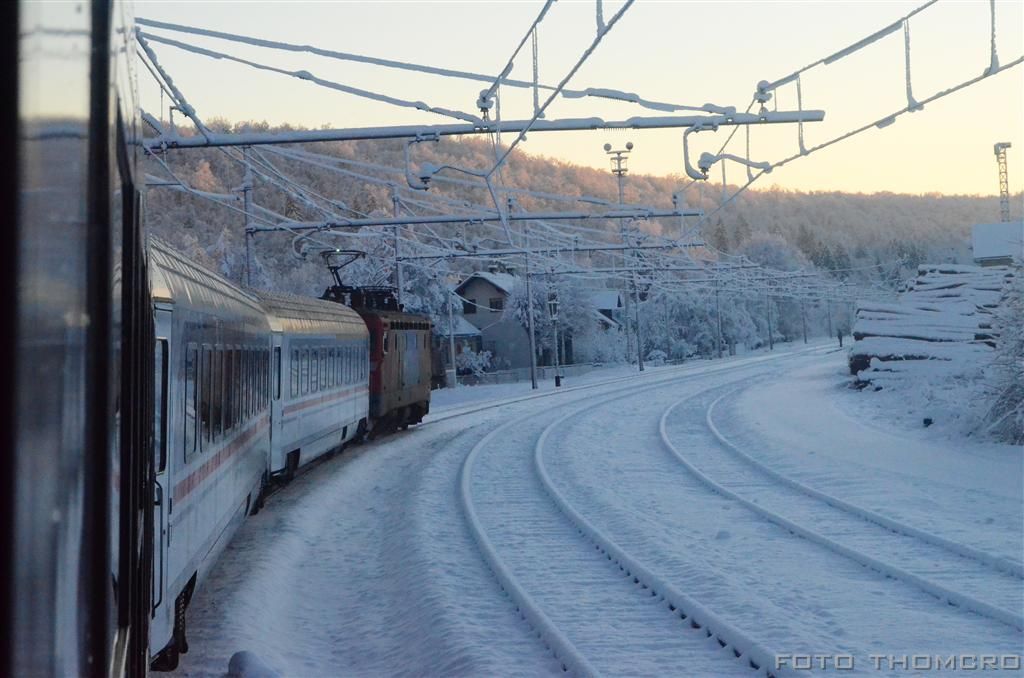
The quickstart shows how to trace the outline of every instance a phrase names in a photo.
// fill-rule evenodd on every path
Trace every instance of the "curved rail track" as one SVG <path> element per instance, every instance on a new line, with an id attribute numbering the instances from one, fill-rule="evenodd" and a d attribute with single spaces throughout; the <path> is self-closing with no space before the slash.
<path id="1" fill-rule="evenodd" d="M 679 375 L 655 383 L 619 388 L 617 393 L 559 416 L 545 426 L 538 436 L 525 428 L 536 416 L 512 420 L 489 433 L 467 455 L 460 474 L 460 497 L 466 519 L 483 556 L 503 589 L 567 672 L 583 675 L 659 672 L 698 675 L 748 675 L 756 670 L 772 676 L 773 654 L 700 603 L 654 573 L 575 510 L 554 485 L 544 462 L 545 448 L 552 431 L 593 408 L 678 383 L 691 375 Z M 521 450 L 536 435 L 532 456 Z M 481 487 L 488 476 L 495 479 Z"/>
<path id="2" fill-rule="evenodd" d="M 974 552 L 968 547 L 947 543 L 931 534 L 932 540 L 921 537 L 914 528 L 900 524 L 892 526 L 865 518 L 865 514 L 833 498 L 768 470 L 723 437 L 711 418 L 714 402 L 705 414 L 705 421 L 710 431 L 721 444 L 721 449 L 708 448 L 701 451 L 699 462 L 691 455 L 684 454 L 672 441 L 667 430 L 669 415 L 694 398 L 690 396 L 672 403 L 664 412 L 659 423 L 660 436 L 667 449 L 701 482 L 719 495 L 730 498 L 786 530 L 889 577 L 902 581 L 935 597 L 940 601 L 1024 630 L 1024 617 L 1013 608 L 1020 606 L 1022 581 L 1012 570 L 1012 565 L 987 554 L 981 559 L 964 554 Z"/>

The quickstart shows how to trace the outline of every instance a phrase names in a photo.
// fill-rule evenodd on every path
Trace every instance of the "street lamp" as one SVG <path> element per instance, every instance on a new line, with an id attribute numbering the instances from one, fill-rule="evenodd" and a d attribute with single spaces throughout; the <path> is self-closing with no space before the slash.
<path id="1" fill-rule="evenodd" d="M 558 332 L 558 303 L 557 293 L 552 291 L 548 295 L 548 308 L 550 317 L 553 322 L 554 334 L 555 381 L 555 387 L 559 388 L 561 384 Z"/>
<path id="2" fill-rule="evenodd" d="M 619 202 L 621 206 L 624 202 L 624 176 L 628 173 L 627 158 L 634 146 L 632 142 L 627 142 L 623 150 L 613 150 L 610 143 L 604 144 L 603 148 L 610 157 L 612 173 L 616 175 L 618 182 Z M 632 291 L 634 299 L 636 344 L 637 350 L 637 361 L 639 372 L 644 370 L 642 355 L 642 345 L 639 312 L 639 296 L 637 285 L 635 265 L 636 259 L 636 252 L 634 248 L 632 255 L 634 262 L 634 269 L 632 273 Z M 626 240 L 624 221 L 620 218 L 620 236 L 624 244 Z M 627 353 L 629 353 L 629 339 L 628 324 L 629 310 L 628 305 L 629 297 L 627 294 L 627 306 L 626 310 L 627 326 Z"/>

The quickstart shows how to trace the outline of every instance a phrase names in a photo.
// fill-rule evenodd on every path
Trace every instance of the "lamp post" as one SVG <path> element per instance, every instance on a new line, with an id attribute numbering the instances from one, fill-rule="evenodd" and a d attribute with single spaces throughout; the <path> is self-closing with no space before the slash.
<path id="1" fill-rule="evenodd" d="M 556 292 L 549 292 L 548 299 L 548 308 L 550 317 L 553 322 L 554 340 L 555 376 L 555 387 L 559 388 L 561 384 L 560 364 L 559 355 L 558 328 L 558 300 Z"/>
<path id="2" fill-rule="evenodd" d="M 624 149 L 613 150 L 611 143 L 606 143 L 603 147 L 611 162 L 611 172 L 617 176 L 619 204 L 624 204 L 624 177 L 628 173 L 627 158 L 634 146 L 632 142 L 627 142 Z M 635 265 L 636 261 L 636 250 L 632 249 L 633 267 L 631 284 L 634 301 L 636 344 L 638 369 L 643 372 L 642 347 L 639 311 L 639 296 L 637 285 Z M 628 330 L 629 312 L 628 303 L 630 298 L 627 294 L 627 306 L 626 310 L 627 326 L 627 353 L 631 352 L 629 345 L 630 338 Z M 624 219 L 620 219 L 620 237 L 625 245 L 626 237 Z"/>

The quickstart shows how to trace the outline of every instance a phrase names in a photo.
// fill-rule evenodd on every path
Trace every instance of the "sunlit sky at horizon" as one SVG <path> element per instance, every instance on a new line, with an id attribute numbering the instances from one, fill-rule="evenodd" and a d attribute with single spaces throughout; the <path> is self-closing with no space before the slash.
<path id="1" fill-rule="evenodd" d="M 746 109 L 758 81 L 779 79 L 888 25 L 923 2 L 661 2 L 641 0 L 631 7 L 569 84 L 568 88 L 604 87 L 636 93 L 647 99 L 692 105 L 712 103 Z M 776 170 L 754 185 L 798 190 L 995 195 L 998 187 L 993 143 L 1009 140 L 1010 190 L 1020 192 L 1024 170 L 1024 66 L 1018 66 L 904 116 L 885 129 L 874 129 Z M 499 73 L 541 7 L 543 2 L 177 2 L 135 2 L 137 16 L 273 40 L 493 75 Z M 451 123 L 450 118 L 365 100 L 296 79 L 154 43 L 157 55 L 201 117 L 338 127 Z M 811 146 L 906 106 L 903 31 L 898 31 L 853 56 L 806 73 L 802 79 L 803 107 L 826 110 L 825 122 L 805 125 L 806 146 Z M 917 101 L 980 74 L 989 64 L 989 2 L 943 0 L 910 20 L 913 90 Z M 147 28 L 157 34 L 289 70 L 308 70 L 319 77 L 392 96 L 476 114 L 475 101 L 484 83 L 400 71 Z M 634 174 L 683 175 L 681 129 L 649 131 L 594 131 L 530 134 L 522 151 L 607 170 L 603 144 L 636 144 L 629 165 Z M 563 0 L 552 7 L 539 29 L 540 76 L 547 85 L 561 80 L 595 36 L 594 3 Z M 555 99 L 546 118 L 600 117 L 609 120 L 668 114 L 605 99 Z M 996 2 L 997 50 L 1002 64 L 1024 54 L 1024 1 Z M 778 160 L 798 151 L 795 124 L 753 129 L 750 154 L 753 160 Z M 530 117 L 532 92 L 506 88 L 501 102 L 503 119 Z M 717 151 L 729 130 L 692 135 L 691 162 L 703 151 Z M 143 108 L 156 115 L 161 96 L 144 68 L 139 74 Z M 511 76 L 529 81 L 533 69 L 529 42 L 516 60 Z M 795 88 L 791 85 L 778 90 L 778 109 L 796 109 Z M 744 168 L 731 163 L 726 169 L 729 184 L 745 179 Z M 728 151 L 743 156 L 745 137 L 741 129 Z M 607 20 L 622 4 L 604 2 Z M 716 166 L 710 179 L 722 181 Z"/>

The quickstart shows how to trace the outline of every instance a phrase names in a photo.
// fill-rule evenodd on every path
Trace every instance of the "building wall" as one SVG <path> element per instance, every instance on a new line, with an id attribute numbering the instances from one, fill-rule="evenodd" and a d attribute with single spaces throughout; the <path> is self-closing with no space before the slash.
<path id="1" fill-rule="evenodd" d="M 529 336 L 527 330 L 516 320 L 503 320 L 503 311 L 492 311 L 488 308 L 490 299 L 499 297 L 505 302 L 507 295 L 487 281 L 476 278 L 470 280 L 462 289 L 460 295 L 467 299 L 474 299 L 478 305 L 475 313 L 465 314 L 465 319 L 481 330 L 483 349 L 491 351 L 496 369 L 513 369 L 530 366 Z"/>

